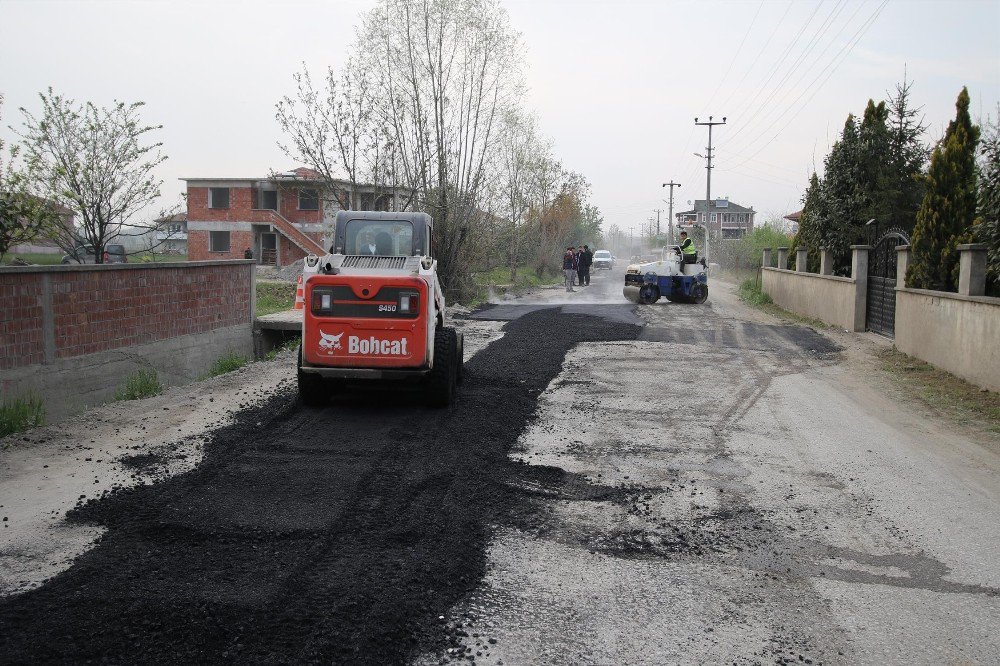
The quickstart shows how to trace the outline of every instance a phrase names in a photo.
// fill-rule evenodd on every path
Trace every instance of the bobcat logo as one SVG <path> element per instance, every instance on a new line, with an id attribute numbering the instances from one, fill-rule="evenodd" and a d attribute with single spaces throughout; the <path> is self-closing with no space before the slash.
<path id="1" fill-rule="evenodd" d="M 327 334 L 321 331 L 320 330 L 321 339 L 319 343 L 319 347 L 330 350 L 341 350 L 343 347 L 340 341 L 343 336 L 343 332 L 335 336 Z"/>

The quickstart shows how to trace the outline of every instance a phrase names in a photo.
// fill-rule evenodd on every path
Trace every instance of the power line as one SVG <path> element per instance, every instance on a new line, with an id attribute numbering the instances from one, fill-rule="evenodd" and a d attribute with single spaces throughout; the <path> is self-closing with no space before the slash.
<path id="1" fill-rule="evenodd" d="M 845 7 L 846 0 L 838 0 L 838 2 L 812 35 L 807 44 L 802 50 L 796 59 L 747 121 L 745 125 L 742 125 L 732 138 L 734 145 L 741 145 L 736 138 L 755 124 L 754 120 L 765 110 L 769 111 L 777 105 L 770 104 L 792 75 L 796 73 L 802 63 L 821 41 L 819 37 L 839 16 Z M 822 59 L 822 54 L 829 48 L 829 44 L 816 60 Z M 807 71 L 796 82 L 800 81 L 805 76 Z M 844 30 L 842 26 L 837 35 Z"/>
<path id="2" fill-rule="evenodd" d="M 805 77 L 809 75 L 818 64 L 822 61 L 823 57 L 844 31 L 854 20 L 863 5 L 859 4 L 857 9 L 830 40 L 807 70 L 796 80 L 792 87 L 793 90 L 801 90 L 800 84 Z M 765 127 L 756 133 L 754 137 L 737 143 L 738 148 L 734 151 L 734 155 L 741 155 L 774 126 L 780 120 L 788 114 L 792 107 L 787 104 L 776 104 L 776 108 L 780 109 L 780 113 Z M 827 67 L 841 55 L 846 45 L 827 63 Z M 817 77 L 822 75 L 823 69 Z"/>
<path id="3" fill-rule="evenodd" d="M 851 52 L 867 31 L 875 22 L 889 0 L 884 0 L 871 16 L 859 29 L 848 43 L 817 77 L 812 84 L 804 90 L 787 109 L 796 109 L 794 114 L 789 118 L 788 122 L 794 119 L 811 100 L 833 74 Z M 739 167 L 751 160 L 773 142 L 781 134 L 780 129 L 771 139 L 735 167 Z M 834 66 L 819 85 L 814 85 L 830 66 Z M 812 94 L 802 105 L 798 105 L 799 100 L 811 90 Z M 843 54 L 839 62 L 833 63 Z"/>
<path id="4" fill-rule="evenodd" d="M 803 33 L 812 21 L 819 9 L 823 4 L 822 0 L 816 6 L 805 23 L 793 39 L 780 55 L 777 63 L 772 67 L 769 75 L 762 85 L 757 87 L 757 91 L 745 106 L 749 108 L 754 106 L 761 93 L 770 83 L 776 73 L 780 70 L 792 48 L 797 44 Z M 737 128 L 737 132 L 730 138 L 734 140 L 741 130 Z"/>
<path id="5" fill-rule="evenodd" d="M 728 108 L 735 94 L 740 88 L 755 66 L 764 52 L 770 44 L 774 37 L 794 3 L 794 0 L 790 0 L 784 12 L 775 26 L 772 32 L 764 42 L 761 48 L 739 82 L 732 88 L 728 97 L 722 104 L 722 108 Z"/>
<path id="6" fill-rule="evenodd" d="M 764 3 L 763 0 L 761 0 L 756 12 L 728 66 L 725 74 L 720 80 L 715 90 L 712 94 L 707 105 L 708 108 L 711 108 L 717 94 L 728 77 L 746 41 L 756 22 Z"/>

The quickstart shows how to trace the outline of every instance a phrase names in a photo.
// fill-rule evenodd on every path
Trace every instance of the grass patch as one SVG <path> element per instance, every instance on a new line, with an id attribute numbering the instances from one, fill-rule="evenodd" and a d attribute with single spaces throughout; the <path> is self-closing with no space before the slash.
<path id="1" fill-rule="evenodd" d="M 295 301 L 296 283 L 292 283 L 280 281 L 272 281 L 258 280 L 256 284 L 256 313 L 258 317 L 292 309 Z"/>
<path id="2" fill-rule="evenodd" d="M 300 343 L 300 337 L 294 336 L 279 346 L 273 349 L 265 354 L 265 360 L 272 360 L 277 357 L 277 355 L 283 351 L 296 351 Z"/>
<path id="3" fill-rule="evenodd" d="M 214 377 L 234 371 L 248 364 L 250 361 L 247 357 L 234 352 L 230 352 L 215 361 L 208 373 L 207 377 Z"/>
<path id="4" fill-rule="evenodd" d="M 744 302 L 753 307 L 760 307 L 773 304 L 771 297 L 766 293 L 762 291 L 761 286 L 755 278 L 747 278 L 740 283 L 737 292 L 740 299 Z"/>
<path id="5" fill-rule="evenodd" d="M 59 265 L 64 254 L 61 250 L 58 254 L 25 253 L 7 254 L 3 256 L 2 265 L 11 265 L 15 259 L 19 259 L 29 264 L 42 265 Z"/>
<path id="6" fill-rule="evenodd" d="M 742 281 L 737 289 L 737 294 L 741 301 L 752 307 L 763 311 L 778 318 L 819 329 L 835 328 L 821 320 L 804 316 L 785 310 L 774 304 L 770 296 L 762 290 L 756 278 L 749 278 Z"/>
<path id="7" fill-rule="evenodd" d="M 984 390 L 944 370 L 891 348 L 877 351 L 877 355 L 884 370 L 890 374 L 894 381 L 907 394 L 934 411 L 962 423 L 972 423 L 995 436 L 1000 436 L 1000 393 Z"/>
<path id="8" fill-rule="evenodd" d="M 125 382 L 115 393 L 114 397 L 115 401 L 135 400 L 154 396 L 163 392 L 164 388 L 158 378 L 155 368 L 141 368 L 127 378 Z"/>
<path id="9" fill-rule="evenodd" d="M 184 262 L 188 261 L 188 256 L 186 253 L 178 254 L 167 254 L 159 252 L 154 253 L 146 252 L 131 254 L 128 257 L 129 263 L 167 263 Z"/>
<path id="10" fill-rule="evenodd" d="M 519 267 L 516 272 L 516 279 L 511 280 L 510 267 L 496 267 L 489 271 L 474 272 L 471 276 L 473 285 L 471 297 L 462 300 L 461 304 L 470 307 L 474 307 L 489 300 L 490 296 L 498 293 L 517 292 L 550 285 L 562 284 L 563 276 L 560 272 L 558 275 L 547 274 L 540 278 L 536 274 L 533 268 L 525 266 Z"/>
<path id="11" fill-rule="evenodd" d="M 31 428 L 40 426 L 44 424 L 45 409 L 41 399 L 33 394 L 18 398 L 10 398 L 0 401 L 0 438 Z"/>

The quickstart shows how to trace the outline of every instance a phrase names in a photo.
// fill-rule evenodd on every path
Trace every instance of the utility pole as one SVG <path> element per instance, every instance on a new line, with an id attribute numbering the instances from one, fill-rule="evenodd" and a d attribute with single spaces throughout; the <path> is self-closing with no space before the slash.
<path id="1" fill-rule="evenodd" d="M 674 244 L 673 228 L 673 205 L 674 187 L 681 188 L 681 183 L 676 183 L 672 182 L 662 184 L 662 187 L 670 187 L 669 202 L 668 224 L 669 234 L 668 243 L 672 245 Z"/>
<path id="2" fill-rule="evenodd" d="M 656 235 L 658 239 L 660 232 L 660 215 L 663 209 L 654 209 L 657 215 L 656 222 Z"/>
<path id="3" fill-rule="evenodd" d="M 707 126 L 709 130 L 708 139 L 708 144 L 706 156 L 707 163 L 706 208 L 705 226 L 706 230 L 706 244 L 705 259 L 707 264 L 709 257 L 709 249 L 711 237 L 710 217 L 711 207 L 711 179 L 712 159 L 712 128 L 717 125 L 722 125 L 726 124 L 726 117 L 723 117 L 722 121 L 713 121 L 713 116 L 709 116 L 709 121 L 705 122 L 699 122 L 697 116 L 694 123 L 698 126 Z"/>

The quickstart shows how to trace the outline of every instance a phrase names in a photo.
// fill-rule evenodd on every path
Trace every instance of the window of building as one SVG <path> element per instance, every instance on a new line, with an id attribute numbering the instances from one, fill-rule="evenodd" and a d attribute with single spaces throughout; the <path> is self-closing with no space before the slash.
<path id="1" fill-rule="evenodd" d="M 717 213 L 712 213 L 711 216 L 711 223 L 716 223 L 717 221 Z"/>
<path id="2" fill-rule="evenodd" d="M 276 190 L 263 190 L 255 188 L 252 191 L 252 204 L 254 209 L 278 210 L 278 194 Z"/>
<path id="3" fill-rule="evenodd" d="M 319 210 L 319 197 L 316 189 L 308 188 L 303 188 L 298 191 L 298 206 L 299 210 Z"/>
<path id="4" fill-rule="evenodd" d="M 216 209 L 228 209 L 230 206 L 230 192 L 229 188 L 214 188 L 209 188 L 209 208 Z"/>
<path id="5" fill-rule="evenodd" d="M 227 231 L 210 231 L 210 237 L 209 252 L 230 252 L 231 244 L 231 232 Z"/>

